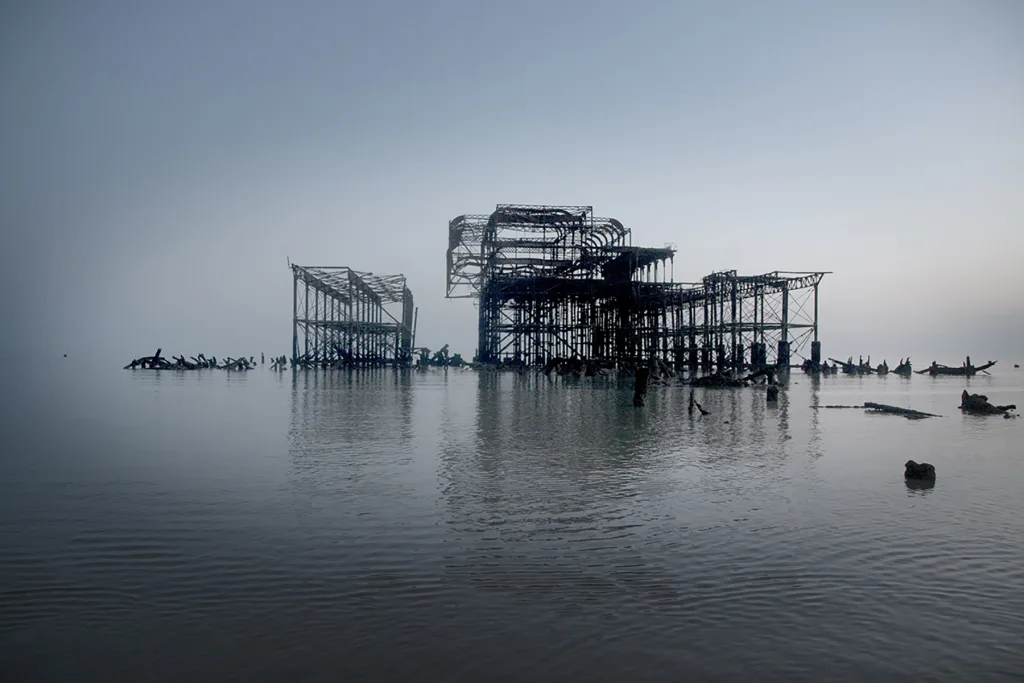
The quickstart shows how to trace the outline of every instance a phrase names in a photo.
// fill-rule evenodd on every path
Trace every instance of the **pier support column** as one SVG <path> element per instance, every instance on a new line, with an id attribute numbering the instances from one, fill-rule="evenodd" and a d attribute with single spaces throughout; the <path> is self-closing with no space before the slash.
<path id="1" fill-rule="evenodd" d="M 778 344 L 778 348 L 777 367 L 781 369 L 788 368 L 790 361 L 790 349 L 789 342 L 781 339 Z"/>
<path id="2" fill-rule="evenodd" d="M 765 343 L 761 342 L 756 342 L 751 344 L 751 361 L 752 369 L 764 369 L 767 365 L 767 347 Z"/>
<path id="3" fill-rule="evenodd" d="M 737 343 L 734 348 L 733 359 L 733 366 L 737 369 L 742 369 L 744 365 L 744 345 L 741 343 Z"/>
<path id="4" fill-rule="evenodd" d="M 811 362 L 814 367 L 819 367 L 821 363 L 821 341 L 813 341 L 811 345 Z"/>
<path id="5" fill-rule="evenodd" d="M 298 272 L 293 267 L 293 327 L 292 360 L 293 367 L 298 357 L 298 300 L 297 302 L 298 292 L 297 288 L 298 280 Z"/>

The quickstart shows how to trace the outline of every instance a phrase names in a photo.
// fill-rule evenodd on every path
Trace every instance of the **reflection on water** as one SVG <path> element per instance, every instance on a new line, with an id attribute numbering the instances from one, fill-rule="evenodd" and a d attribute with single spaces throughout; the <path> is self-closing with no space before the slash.
<path id="1" fill-rule="evenodd" d="M 926 495 L 935 487 L 936 481 L 935 479 L 927 480 L 913 479 L 905 478 L 904 481 L 906 486 L 909 491 L 916 492 Z"/>
<path id="2" fill-rule="evenodd" d="M 822 380 L 822 376 L 819 374 L 808 375 L 807 381 L 809 382 L 810 398 L 809 404 L 811 409 L 807 447 L 808 454 L 812 459 L 816 459 L 822 455 L 822 442 L 821 421 L 819 413 L 821 405 L 820 397 Z"/>
<path id="3" fill-rule="evenodd" d="M 40 432 L 19 421 L 8 432 L 32 445 L 0 461 L 0 669 L 8 680 L 608 680 L 768 680 L 1017 680 L 1022 662 L 1024 552 L 1017 540 L 1024 529 L 1024 464 L 1018 456 L 1023 421 L 950 418 L 916 421 L 814 407 L 874 400 L 949 415 L 963 384 L 796 375 L 783 385 L 777 404 L 767 405 L 764 387 L 695 390 L 708 416 L 688 413 L 688 387 L 653 387 L 644 408 L 633 408 L 631 382 L 450 370 L 418 372 L 126 373 L 102 385 L 54 385 L 60 425 Z M 935 464 L 943 485 L 903 480 L 903 464 L 910 458 Z M 992 378 L 985 390 L 991 397 L 1016 390 Z M 907 652 L 937 652 L 943 657 L 907 657 Z"/>

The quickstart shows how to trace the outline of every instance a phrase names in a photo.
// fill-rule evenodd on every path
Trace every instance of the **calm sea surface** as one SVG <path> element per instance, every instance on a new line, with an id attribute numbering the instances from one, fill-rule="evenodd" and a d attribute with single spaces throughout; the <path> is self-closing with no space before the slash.
<path id="1" fill-rule="evenodd" d="M 86 681 L 1020 681 L 1024 675 L 1024 419 L 964 417 L 956 408 L 965 385 L 997 402 L 1024 404 L 1024 370 L 967 379 L 792 376 L 776 407 L 766 407 L 764 388 L 697 390 L 709 417 L 687 415 L 685 387 L 654 388 L 644 409 L 632 407 L 630 383 L 452 372 L 169 372 L 74 369 L 7 381 L 0 462 L 0 681 Z M 865 399 L 939 413 L 942 418 L 914 421 L 851 410 L 812 410 L 813 405 L 862 403 Z M 910 489 L 903 479 L 903 463 L 910 458 L 935 464 L 939 477 L 933 489 Z"/>

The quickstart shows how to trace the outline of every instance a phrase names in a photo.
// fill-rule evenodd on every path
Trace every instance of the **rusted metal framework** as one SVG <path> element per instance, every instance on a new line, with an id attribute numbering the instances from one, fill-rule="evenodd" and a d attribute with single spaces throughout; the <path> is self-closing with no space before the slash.
<path id="1" fill-rule="evenodd" d="M 462 215 L 450 221 L 446 293 L 449 298 L 476 297 L 480 301 L 477 358 L 482 362 L 512 362 L 545 363 L 556 357 L 609 362 L 634 362 L 653 355 L 671 358 L 672 331 L 679 323 L 675 302 L 682 287 L 671 282 L 672 248 L 632 247 L 630 231 L 615 219 L 595 217 L 591 206 L 498 205 L 491 215 Z"/>
<path id="2" fill-rule="evenodd" d="M 811 342 L 811 360 L 820 361 L 817 315 L 818 287 L 825 272 L 781 272 L 741 277 L 734 271 L 712 273 L 696 283 L 676 283 L 673 277 L 674 248 L 633 247 L 630 231 L 615 219 L 594 217 L 591 206 L 498 205 L 492 214 L 461 215 L 449 222 L 446 295 L 450 298 L 478 298 L 479 314 L 477 360 L 488 363 L 503 362 L 545 363 L 557 357 L 612 363 L 635 363 L 654 358 L 697 369 L 774 365 L 786 365 Z"/>
<path id="3" fill-rule="evenodd" d="M 292 263 L 293 285 L 293 363 L 313 367 L 411 365 L 415 331 L 414 299 L 403 275 L 380 276 L 343 267 L 301 266 Z"/>
<path id="4" fill-rule="evenodd" d="M 810 342 L 810 359 L 817 364 L 821 361 L 818 333 L 818 289 L 825 272 L 790 272 L 778 271 L 754 276 L 740 276 L 734 271 L 711 273 L 700 282 L 687 285 L 680 297 L 682 323 L 678 329 L 677 348 L 681 353 L 677 355 L 677 362 L 685 362 L 692 368 L 763 366 L 768 365 L 789 366 L 794 355 L 801 355 Z"/>

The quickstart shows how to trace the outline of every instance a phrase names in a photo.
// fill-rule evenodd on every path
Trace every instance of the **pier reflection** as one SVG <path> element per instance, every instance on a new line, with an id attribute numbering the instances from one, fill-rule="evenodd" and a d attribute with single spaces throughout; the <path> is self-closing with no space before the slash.
<path id="1" fill-rule="evenodd" d="M 822 378 L 820 374 L 812 374 L 808 376 L 810 384 L 810 408 L 809 431 L 807 451 L 812 460 L 820 458 L 823 452 L 820 409 L 821 403 L 820 399 Z"/>
<path id="2" fill-rule="evenodd" d="M 541 505 L 552 514 L 581 508 L 581 499 L 607 496 L 618 499 L 636 495 L 638 481 L 649 491 L 669 486 L 659 475 L 665 472 L 699 478 L 721 475 L 723 467 L 743 469 L 754 463 L 761 469 L 758 479 L 784 464 L 791 436 L 789 392 L 781 391 L 778 403 L 768 407 L 763 386 L 738 389 L 695 389 L 695 398 L 710 414 L 688 412 L 689 388 L 677 386 L 652 387 L 645 408 L 632 407 L 630 382 L 601 379 L 549 380 L 542 376 L 520 376 L 510 373 L 479 373 L 471 429 L 449 431 L 455 425 L 442 425 L 444 440 L 440 455 L 439 474 L 447 484 L 448 503 L 473 499 L 488 506 L 472 513 L 495 521 L 518 513 L 524 500 Z M 559 492 L 540 501 L 534 499 L 548 488 Z"/>
<path id="3" fill-rule="evenodd" d="M 674 525 L 662 500 L 672 484 L 657 474 L 669 470 L 673 449 L 665 447 L 665 436 L 678 428 L 678 421 L 666 419 L 665 407 L 633 408 L 631 387 L 599 379 L 566 380 L 508 373 L 479 373 L 476 379 L 474 417 L 468 429 L 460 430 L 459 421 L 449 420 L 441 430 L 457 430 L 444 435 L 439 456 L 448 538 L 444 572 L 447 580 L 516 602 L 544 599 L 565 618 L 587 618 L 591 603 L 609 608 L 625 598 L 672 603 L 681 600 L 675 582 L 667 577 L 665 564 L 654 558 L 644 539 Z"/>
<path id="4" fill-rule="evenodd" d="M 382 488 L 381 493 L 389 493 L 400 484 L 402 468 L 413 460 L 415 440 L 413 424 L 414 396 L 410 370 L 378 369 L 355 369 L 351 370 L 302 370 L 291 373 L 291 424 L 288 432 L 292 483 L 308 493 L 319 491 L 339 494 L 365 479 Z"/>

